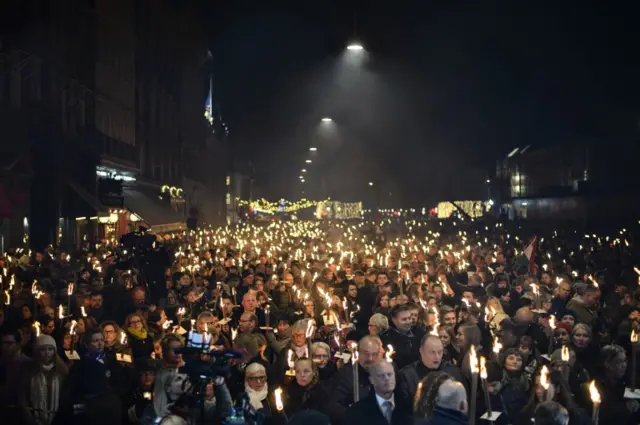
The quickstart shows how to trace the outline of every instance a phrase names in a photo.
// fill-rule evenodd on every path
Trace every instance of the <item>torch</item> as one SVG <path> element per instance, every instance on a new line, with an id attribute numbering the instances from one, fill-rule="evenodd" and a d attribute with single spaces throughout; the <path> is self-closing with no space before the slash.
<path id="1" fill-rule="evenodd" d="M 562 359 L 561 368 L 563 377 L 566 383 L 569 379 L 569 374 L 570 368 L 569 364 L 570 356 L 569 350 L 567 346 L 566 345 L 562 347 L 561 352 L 561 361 Z"/>
<path id="2" fill-rule="evenodd" d="M 601 402 L 601 397 L 599 392 L 595 385 L 595 380 L 589 384 L 590 397 L 593 405 L 592 416 L 592 420 L 594 425 L 598 425 L 599 415 L 599 410 Z"/>
<path id="3" fill-rule="evenodd" d="M 282 399 L 282 389 L 279 387 L 275 389 L 274 393 L 276 405 L 276 408 L 279 413 L 283 415 L 285 423 L 288 423 L 288 419 L 286 414 L 284 411 L 284 405 Z"/>
<path id="4" fill-rule="evenodd" d="M 549 357 L 552 353 L 553 349 L 554 336 L 554 332 L 556 328 L 555 316 L 551 315 L 549 318 L 549 324 L 551 331 L 551 335 L 550 335 L 548 351 Z"/>
<path id="5" fill-rule="evenodd" d="M 353 398 L 355 403 L 359 401 L 359 368 L 358 364 L 359 354 L 357 348 L 355 348 L 352 354 L 352 359 L 353 381 Z"/>
<path id="6" fill-rule="evenodd" d="M 632 365 L 631 388 L 631 392 L 635 392 L 636 388 L 637 363 L 638 338 L 638 334 L 633 329 L 630 338 L 632 349 Z"/>
<path id="7" fill-rule="evenodd" d="M 395 351 L 393 346 L 390 344 L 387 345 L 388 351 L 385 353 L 385 357 L 386 361 L 390 363 L 394 361 L 393 360 L 392 358 L 395 354 Z"/>
<path id="8" fill-rule="evenodd" d="M 469 425 L 475 425 L 476 411 L 477 385 L 479 369 L 478 359 L 476 353 L 474 344 L 470 346 L 470 354 L 469 358 L 470 364 L 470 368 L 472 376 L 471 393 L 470 402 Z"/>
<path id="9" fill-rule="evenodd" d="M 484 395 L 486 407 L 486 412 L 489 419 L 491 419 L 493 415 L 487 381 L 488 376 L 486 366 L 486 361 L 485 357 L 481 356 L 480 359 L 480 373 L 481 383 Z"/>
<path id="10" fill-rule="evenodd" d="M 305 334 L 305 338 L 307 343 L 306 350 L 307 357 L 310 358 L 311 354 L 311 339 L 313 335 L 314 330 L 313 328 L 313 324 L 311 319 L 309 319 L 307 323 L 307 328 Z"/>
<path id="11" fill-rule="evenodd" d="M 545 391 L 545 398 L 548 402 L 551 396 L 551 395 L 548 391 L 550 387 L 549 376 L 549 371 L 546 365 L 542 367 L 540 375 L 540 385 L 542 386 Z"/>
<path id="12" fill-rule="evenodd" d="M 293 358 L 293 350 L 289 349 L 288 352 L 288 359 L 287 361 L 289 369 L 285 372 L 286 376 L 290 376 L 291 377 L 295 376 L 295 372 L 294 367 L 295 364 Z"/>
<path id="13" fill-rule="evenodd" d="M 71 315 L 71 299 L 73 294 L 74 286 L 74 285 L 71 281 L 68 285 L 67 293 L 68 295 L 68 315 Z"/>

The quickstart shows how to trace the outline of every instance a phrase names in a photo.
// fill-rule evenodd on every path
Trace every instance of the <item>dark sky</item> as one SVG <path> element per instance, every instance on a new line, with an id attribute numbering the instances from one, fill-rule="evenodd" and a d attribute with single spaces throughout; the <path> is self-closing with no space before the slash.
<path id="1" fill-rule="evenodd" d="M 312 144 L 319 147 L 319 154 L 309 169 L 306 195 L 315 199 L 327 194 L 343 200 L 371 200 L 373 192 L 366 182 L 375 181 L 384 202 L 399 206 L 428 206 L 439 200 L 482 197 L 485 171 L 494 167 L 495 160 L 517 146 L 637 139 L 640 114 L 640 36 L 638 7 L 629 2 L 615 3 L 506 1 L 411 1 L 391 2 L 373 1 L 356 3 L 308 0 L 294 8 L 273 6 L 273 2 L 236 0 L 224 6 L 217 2 L 202 15 L 211 37 L 216 71 L 215 96 L 230 126 L 235 158 L 254 162 L 262 194 L 272 198 L 301 196 L 298 176 Z M 368 49 L 368 61 L 358 69 L 346 66 L 342 57 L 346 43 L 353 35 L 354 11 L 357 11 L 357 36 Z M 318 131 L 318 121 L 327 114 L 336 120 L 336 132 L 328 135 Z"/>

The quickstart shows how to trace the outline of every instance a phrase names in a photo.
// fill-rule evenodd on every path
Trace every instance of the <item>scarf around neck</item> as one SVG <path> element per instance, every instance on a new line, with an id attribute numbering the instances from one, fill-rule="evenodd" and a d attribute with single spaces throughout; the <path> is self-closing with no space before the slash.
<path id="1" fill-rule="evenodd" d="M 127 330 L 133 337 L 139 340 L 143 340 L 147 339 L 147 330 L 143 328 L 139 331 L 132 327 L 129 327 Z"/>
<path id="2" fill-rule="evenodd" d="M 249 401 L 252 407 L 257 410 L 263 408 L 264 406 L 262 402 L 268 395 L 268 386 L 266 383 L 262 391 L 258 391 L 254 390 L 245 382 L 245 391 L 249 397 Z"/>

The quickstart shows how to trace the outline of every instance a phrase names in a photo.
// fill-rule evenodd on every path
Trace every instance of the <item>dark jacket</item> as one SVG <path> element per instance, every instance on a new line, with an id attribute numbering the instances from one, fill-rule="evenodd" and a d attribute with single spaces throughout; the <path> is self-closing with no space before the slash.
<path id="1" fill-rule="evenodd" d="M 436 407 L 434 410 L 433 415 L 428 419 L 419 419 L 414 422 L 414 425 L 464 425 L 468 424 L 468 420 L 466 415 L 459 411 L 455 410 Z"/>
<path id="2" fill-rule="evenodd" d="M 369 396 L 350 406 L 347 410 L 345 424 L 356 424 L 379 425 L 389 425 L 382 413 L 376 399 L 375 392 L 371 391 Z M 409 424 L 411 420 L 410 413 L 396 404 L 392 414 L 391 425 L 402 425 Z"/>
<path id="3" fill-rule="evenodd" d="M 323 385 L 319 382 L 311 387 L 301 387 L 294 379 L 286 388 L 283 394 L 287 398 L 283 402 L 288 418 L 299 412 L 307 410 L 315 410 L 325 414 L 331 419 L 331 423 L 338 424 L 343 423 L 346 411 L 343 407 L 337 404 Z"/>
<path id="4" fill-rule="evenodd" d="M 418 385 L 421 380 L 430 373 L 438 371 L 449 373 L 457 381 L 462 382 L 462 375 L 459 368 L 443 361 L 438 369 L 428 369 L 420 360 L 409 365 L 400 371 L 398 375 L 398 381 L 396 389 L 397 398 L 396 403 L 409 412 L 413 412 L 413 402 L 414 396 L 417 391 Z"/>
<path id="5" fill-rule="evenodd" d="M 354 403 L 353 396 L 353 389 L 354 385 L 353 374 L 353 364 L 348 364 L 339 369 L 338 373 L 334 377 L 336 384 L 333 393 L 333 398 L 338 404 L 344 408 L 346 408 Z M 371 390 L 371 385 L 369 379 L 369 373 L 363 368 L 358 365 L 359 377 L 359 396 L 361 400 L 367 397 Z"/>
<path id="6" fill-rule="evenodd" d="M 423 331 L 416 329 L 407 334 L 402 333 L 394 326 L 390 326 L 387 331 L 380 335 L 381 339 L 385 347 L 390 343 L 394 348 L 396 352 L 394 359 L 394 363 L 401 369 L 414 362 L 420 359 L 419 349 Z"/>

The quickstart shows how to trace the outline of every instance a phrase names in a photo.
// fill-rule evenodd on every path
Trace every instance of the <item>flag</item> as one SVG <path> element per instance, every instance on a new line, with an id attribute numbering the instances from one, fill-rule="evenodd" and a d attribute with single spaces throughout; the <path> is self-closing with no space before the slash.
<path id="1" fill-rule="evenodd" d="M 206 98 L 205 103 L 205 114 L 204 114 L 206 118 L 209 122 L 211 125 L 213 122 L 213 118 L 212 101 L 210 93 Z"/>
<path id="2" fill-rule="evenodd" d="M 530 272 L 534 271 L 535 259 L 536 244 L 537 240 L 537 236 L 534 236 L 524 249 L 523 254 L 525 255 L 529 262 L 529 268 Z"/>

